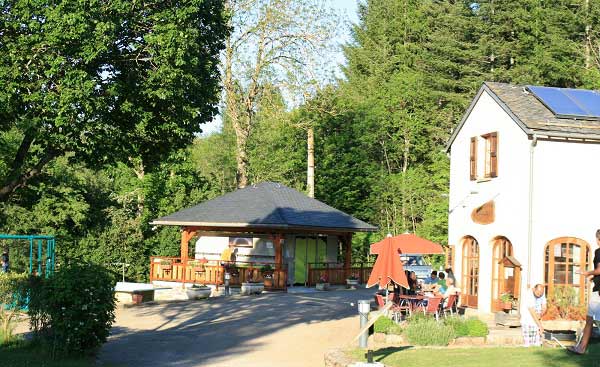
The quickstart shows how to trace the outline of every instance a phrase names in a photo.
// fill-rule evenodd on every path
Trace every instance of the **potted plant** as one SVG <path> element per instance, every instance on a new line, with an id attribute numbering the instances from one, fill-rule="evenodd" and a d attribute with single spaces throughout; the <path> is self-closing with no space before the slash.
<path id="1" fill-rule="evenodd" d="M 205 259 L 198 259 L 200 260 L 195 260 L 190 262 L 189 264 L 193 267 L 194 272 L 205 272 L 205 263 L 208 261 Z"/>
<path id="2" fill-rule="evenodd" d="M 501 308 L 506 311 L 511 310 L 513 307 L 513 295 L 510 293 L 506 292 L 506 293 L 501 294 L 499 301 L 500 301 L 500 308 Z"/>
<path id="3" fill-rule="evenodd" d="M 264 286 L 267 288 L 273 287 L 273 269 L 270 264 L 266 264 L 261 267 L 261 273 L 264 279 Z"/>
<path id="4" fill-rule="evenodd" d="M 165 271 L 171 271 L 172 269 L 172 262 L 169 260 L 161 260 L 160 263 L 160 268 Z"/>
<path id="5" fill-rule="evenodd" d="M 211 288 L 203 284 L 193 284 L 193 285 L 185 289 L 188 299 L 192 300 L 197 299 L 201 299 L 210 297 L 212 290 Z"/>
<path id="6" fill-rule="evenodd" d="M 544 329 L 557 331 L 574 330 L 582 328 L 586 317 L 587 306 L 579 303 L 579 299 L 572 287 L 556 287 L 548 298 L 546 311 L 541 318 Z"/>
<path id="7" fill-rule="evenodd" d="M 316 284 L 316 289 L 324 291 L 329 289 L 330 285 L 327 274 L 321 274 Z"/>
<path id="8" fill-rule="evenodd" d="M 254 271 L 255 270 L 251 269 L 247 271 L 246 282 L 242 282 L 240 292 L 242 295 L 261 294 L 264 290 L 264 286 L 263 282 L 258 281 L 254 279 Z"/>
<path id="9" fill-rule="evenodd" d="M 357 274 L 356 273 L 352 273 L 346 280 L 346 282 L 349 288 L 352 289 L 356 289 L 356 287 L 359 283 L 359 278 Z"/>

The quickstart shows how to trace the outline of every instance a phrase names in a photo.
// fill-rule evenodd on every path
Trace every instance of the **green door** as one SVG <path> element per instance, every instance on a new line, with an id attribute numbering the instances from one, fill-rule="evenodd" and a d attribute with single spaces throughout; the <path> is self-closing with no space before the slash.
<path id="1" fill-rule="evenodd" d="M 307 243 L 307 239 L 300 237 L 296 237 L 295 242 L 294 270 L 294 283 L 306 283 L 306 267 Z"/>

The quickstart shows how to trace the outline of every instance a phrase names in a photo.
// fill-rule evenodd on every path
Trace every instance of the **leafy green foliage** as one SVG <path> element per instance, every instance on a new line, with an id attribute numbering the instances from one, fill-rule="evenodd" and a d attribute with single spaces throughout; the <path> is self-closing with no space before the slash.
<path id="1" fill-rule="evenodd" d="M 452 327 L 456 335 L 456 337 L 460 337 L 469 336 L 469 329 L 467 325 L 466 320 L 461 317 L 455 316 L 453 317 L 449 317 L 445 319 L 444 320 L 444 324 L 448 325 Z"/>
<path id="2" fill-rule="evenodd" d="M 391 319 L 387 317 L 383 316 L 378 318 L 375 322 L 374 326 L 374 330 L 376 333 L 395 334 L 402 334 L 402 328 Z"/>
<path id="3" fill-rule="evenodd" d="M 49 345 L 51 350 L 58 355 L 81 355 L 93 352 L 105 342 L 114 319 L 115 300 L 113 290 L 114 278 L 106 269 L 96 265 L 70 264 L 60 267 L 53 277 L 46 279 L 36 279 L 32 285 L 31 300 L 29 310 L 31 326 L 39 337 L 43 338 Z"/>
<path id="4" fill-rule="evenodd" d="M 14 339 L 13 332 L 14 324 L 19 321 L 22 312 L 22 308 L 26 306 L 27 302 L 27 274 L 11 273 L 6 273 L 0 272 L 0 345 L 11 343 Z"/>
<path id="5" fill-rule="evenodd" d="M 410 321 L 404 332 L 409 342 L 414 345 L 436 345 L 443 346 L 448 345 L 450 341 L 457 337 L 453 327 L 442 322 L 438 322 L 434 318 L 428 317 L 423 318 L 418 318 Z"/>
<path id="6" fill-rule="evenodd" d="M 488 335 L 489 331 L 487 325 L 482 321 L 475 317 L 472 317 L 467 319 L 457 316 L 445 318 L 444 323 L 450 326 L 454 329 L 457 337 L 467 336 L 476 337 L 484 337 Z"/>
<path id="7" fill-rule="evenodd" d="M 486 323 L 485 323 L 477 318 L 473 317 L 468 319 L 467 319 L 465 323 L 467 327 L 468 331 L 468 336 L 479 337 L 484 337 L 488 335 L 489 331 Z"/>

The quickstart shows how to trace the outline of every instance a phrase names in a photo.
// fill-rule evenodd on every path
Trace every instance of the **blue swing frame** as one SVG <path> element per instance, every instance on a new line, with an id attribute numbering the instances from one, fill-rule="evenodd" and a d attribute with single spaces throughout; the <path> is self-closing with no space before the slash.
<path id="1" fill-rule="evenodd" d="M 0 234 L 0 240 L 29 240 L 29 274 L 32 274 L 34 270 L 34 241 L 37 245 L 37 256 L 36 260 L 37 266 L 37 275 L 42 274 L 42 271 L 44 265 L 44 275 L 47 278 L 54 273 L 55 265 L 55 257 L 56 241 L 54 236 L 50 235 L 18 235 Z M 46 254 L 45 261 L 42 261 L 44 250 L 44 240 L 46 243 Z M 42 262 L 46 264 L 42 265 Z"/>

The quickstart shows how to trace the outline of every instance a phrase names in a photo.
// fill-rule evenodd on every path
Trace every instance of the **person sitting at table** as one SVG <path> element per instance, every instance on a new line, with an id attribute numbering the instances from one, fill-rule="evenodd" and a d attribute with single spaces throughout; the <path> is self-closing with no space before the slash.
<path id="1" fill-rule="evenodd" d="M 454 280 L 450 278 L 446 280 L 447 286 L 446 290 L 443 294 L 444 303 L 444 307 L 447 303 L 449 296 L 454 295 L 455 295 L 460 292 L 460 289 L 454 286 Z M 458 299 L 457 301 L 457 307 L 458 305 Z"/>
<path id="2" fill-rule="evenodd" d="M 426 284 L 436 284 L 438 280 L 437 276 L 438 274 L 436 270 L 432 271 L 430 277 L 425 279 L 424 282 Z"/>
<path id="3" fill-rule="evenodd" d="M 420 287 L 416 274 L 414 271 L 410 271 L 409 274 L 409 278 L 408 276 L 410 287 L 410 295 L 416 295 Z"/>
<path id="4" fill-rule="evenodd" d="M 440 287 L 438 291 L 443 294 L 446 290 L 447 288 L 445 276 L 445 273 L 439 271 L 438 276 L 439 279 L 438 279 L 437 283 Z"/>

